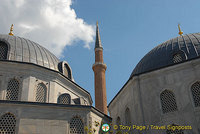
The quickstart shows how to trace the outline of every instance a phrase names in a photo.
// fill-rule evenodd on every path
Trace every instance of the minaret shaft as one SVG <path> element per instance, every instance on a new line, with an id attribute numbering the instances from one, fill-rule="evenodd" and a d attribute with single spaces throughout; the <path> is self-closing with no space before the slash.
<path id="1" fill-rule="evenodd" d="M 103 60 L 103 49 L 101 43 L 99 31 L 98 26 L 98 22 L 97 25 L 96 37 L 95 50 L 95 62 L 92 68 L 93 68 L 95 81 L 95 107 L 104 113 L 107 114 L 107 102 L 106 91 L 106 87 L 105 72 L 107 67 Z"/>
<path id="2" fill-rule="evenodd" d="M 106 85 L 105 76 L 106 66 L 104 65 L 95 65 L 97 66 L 93 66 L 93 68 L 95 75 L 95 107 L 104 113 L 107 114 L 107 104 L 106 89 Z"/>
<path id="3" fill-rule="evenodd" d="M 95 52 L 95 62 L 99 62 L 103 63 L 104 62 L 103 59 L 103 49 L 102 51 L 98 50 L 96 51 Z"/>

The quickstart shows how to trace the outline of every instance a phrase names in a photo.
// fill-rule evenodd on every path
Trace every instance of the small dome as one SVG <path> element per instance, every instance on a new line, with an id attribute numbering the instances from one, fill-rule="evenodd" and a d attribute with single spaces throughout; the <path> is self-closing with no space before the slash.
<path id="1" fill-rule="evenodd" d="M 192 34 L 188 34 L 174 38 L 163 43 L 159 45 L 153 49 L 142 58 L 138 64 L 137 64 L 130 77 L 140 74 L 158 69 L 186 61 L 199 57 L 200 53 L 200 33 L 196 33 Z"/>
<path id="2" fill-rule="evenodd" d="M 0 53 L 1 59 L 5 59 L 6 60 L 23 62 L 36 64 L 40 66 L 41 66 L 58 71 L 58 63 L 60 62 L 58 58 L 46 49 L 38 44 L 34 42 L 27 39 L 21 38 L 22 37 L 12 36 L 8 35 L 0 34 L 0 45 L 1 43 Z M 7 51 L 7 56 L 4 57 L 6 58 L 2 58 L 4 51 Z M 3 49 L 4 44 L 7 48 L 5 49 Z"/>

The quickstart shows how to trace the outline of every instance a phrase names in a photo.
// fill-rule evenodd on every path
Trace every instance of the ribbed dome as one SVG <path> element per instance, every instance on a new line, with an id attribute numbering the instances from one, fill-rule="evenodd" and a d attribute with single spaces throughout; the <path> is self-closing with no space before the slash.
<path id="1" fill-rule="evenodd" d="M 195 33 L 193 34 L 188 34 L 174 38 L 163 43 L 159 45 L 153 49 L 142 58 L 138 64 L 137 64 L 130 77 L 147 72 L 151 71 L 168 66 L 186 61 L 199 57 L 200 53 L 200 33 Z"/>
<path id="2" fill-rule="evenodd" d="M 59 61 L 58 58 L 46 49 L 38 44 L 30 40 L 15 36 L 6 35 L 0 34 L 0 40 L 1 42 L 5 42 L 8 46 L 8 53 L 7 60 L 25 62 L 32 63 L 48 68 L 58 71 L 58 65 Z M 0 51 L 3 51 L 3 50 L 0 49 Z M 0 52 L 1 53 L 3 52 Z"/>

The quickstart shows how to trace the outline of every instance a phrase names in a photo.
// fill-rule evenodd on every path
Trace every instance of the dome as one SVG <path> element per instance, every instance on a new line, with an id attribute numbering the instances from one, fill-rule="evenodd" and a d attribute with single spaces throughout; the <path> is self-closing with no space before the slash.
<path id="1" fill-rule="evenodd" d="M 159 45 L 153 49 L 143 57 L 140 61 L 136 66 L 133 71 L 130 77 L 144 73 L 172 65 L 184 62 L 184 61 L 188 61 L 193 59 L 199 57 L 200 53 L 200 33 L 195 33 L 193 34 L 188 34 L 180 36 L 177 37 L 167 41 Z"/>
<path id="2" fill-rule="evenodd" d="M 11 61 L 16 61 L 30 63 L 36 64 L 40 66 L 41 66 L 58 71 L 59 71 L 58 67 L 58 63 L 60 62 L 57 57 L 50 52 L 48 50 L 36 43 L 27 39 L 21 38 L 22 37 L 12 36 L 8 35 L 0 34 L 0 59 L 3 59 Z M 3 54 L 7 54 L 5 56 L 5 58 L 2 58 Z"/>

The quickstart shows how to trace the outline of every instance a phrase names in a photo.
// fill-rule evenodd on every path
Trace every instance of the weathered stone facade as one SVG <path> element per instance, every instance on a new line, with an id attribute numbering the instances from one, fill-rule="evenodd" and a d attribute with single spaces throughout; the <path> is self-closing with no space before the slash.
<path id="1" fill-rule="evenodd" d="M 6 99 L 6 96 L 7 84 L 3 84 L 8 82 L 10 79 L 14 78 L 18 80 L 20 84 L 20 88 L 19 89 L 21 94 L 20 95 L 20 99 L 18 100 L 25 101 L 30 101 L 34 102 L 35 100 L 36 95 L 35 91 L 39 83 L 43 83 L 47 88 L 46 102 L 49 103 L 57 103 L 57 100 L 60 94 L 66 93 L 70 94 L 72 100 L 72 104 L 75 104 L 73 100 L 80 98 L 80 104 L 85 105 L 91 105 L 92 103 L 91 97 L 90 97 L 89 93 L 72 81 L 68 80 L 66 77 L 59 73 L 55 71 L 46 69 L 47 68 L 42 68 L 38 66 L 31 64 L 22 63 L 6 61 L 0 61 L 1 62 L 0 66 L 1 80 L 0 78 L 1 84 L 1 99 Z"/>
<path id="2" fill-rule="evenodd" d="M 72 105 L 68 105 L 51 103 L 43 103 L 25 102 L 19 101 L 21 102 L 16 102 L 2 101 L 1 99 L 0 104 L 0 116 L 4 115 L 5 113 L 9 113 L 13 114 L 16 119 L 16 133 L 20 134 L 71 134 L 72 132 L 70 133 L 70 125 L 71 121 L 74 117 L 79 118 L 82 123 L 83 124 L 75 124 L 78 126 L 72 126 L 78 129 L 80 128 L 84 129 L 87 127 L 88 129 L 95 130 L 95 134 L 98 134 L 101 130 L 100 131 L 100 126 L 95 127 L 95 121 L 100 122 L 110 122 L 110 118 L 101 113 L 91 106 Z M 83 131 L 84 133 L 88 133 L 84 130 Z"/>

